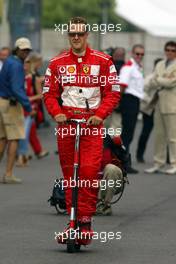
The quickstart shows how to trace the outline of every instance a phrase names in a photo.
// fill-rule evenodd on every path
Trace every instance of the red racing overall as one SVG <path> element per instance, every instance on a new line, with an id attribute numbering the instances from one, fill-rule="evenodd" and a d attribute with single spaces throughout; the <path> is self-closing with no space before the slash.
<path id="1" fill-rule="evenodd" d="M 101 52 L 93 50 L 87 47 L 85 55 L 79 57 L 72 52 L 72 50 L 63 53 L 51 60 L 46 72 L 45 79 L 45 83 L 43 89 L 44 101 L 49 114 L 53 117 L 64 112 L 68 119 L 73 118 L 84 118 L 88 119 L 90 116 L 95 115 L 103 119 L 107 117 L 117 105 L 120 99 L 120 92 L 115 68 L 111 60 L 111 57 Z M 80 157 L 79 180 L 87 180 L 91 181 L 98 179 L 98 174 L 101 164 L 103 148 L 103 140 L 101 130 L 103 125 L 95 126 L 91 126 L 81 125 L 90 129 L 89 134 L 83 133 L 80 139 Z M 64 179 L 68 180 L 73 177 L 74 146 L 75 142 L 75 136 L 70 133 L 63 136 L 58 133 L 58 146 L 61 165 L 63 171 Z M 78 218 L 91 217 L 96 210 L 97 194 L 99 188 L 86 187 L 79 188 L 78 197 Z M 71 200 L 71 187 L 66 188 L 66 201 L 68 213 L 70 214 Z M 72 128 L 76 125 L 65 124 L 58 126 L 58 130 Z M 92 132 L 95 128 L 97 132 Z"/>

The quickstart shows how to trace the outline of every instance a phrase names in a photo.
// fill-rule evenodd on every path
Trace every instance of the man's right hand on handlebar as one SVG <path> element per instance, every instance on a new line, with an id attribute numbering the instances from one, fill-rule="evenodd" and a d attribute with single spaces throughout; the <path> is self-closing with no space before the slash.
<path id="1" fill-rule="evenodd" d="M 67 121 L 67 118 L 65 114 L 59 114 L 54 117 L 55 121 L 59 123 L 63 123 Z"/>

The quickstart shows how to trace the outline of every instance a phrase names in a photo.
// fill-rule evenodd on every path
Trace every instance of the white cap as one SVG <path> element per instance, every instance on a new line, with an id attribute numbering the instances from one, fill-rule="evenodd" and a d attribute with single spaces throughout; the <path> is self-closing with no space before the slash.
<path id="1" fill-rule="evenodd" d="M 32 50 L 32 46 L 30 40 L 27 38 L 22 37 L 22 38 L 17 39 L 15 43 L 15 48 L 19 47 L 17 48 L 21 49 L 28 49 Z"/>

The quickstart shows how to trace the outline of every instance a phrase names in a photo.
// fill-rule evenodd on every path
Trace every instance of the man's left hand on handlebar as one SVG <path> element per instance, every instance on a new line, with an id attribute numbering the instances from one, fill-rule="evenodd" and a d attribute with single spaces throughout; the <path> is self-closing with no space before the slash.
<path id="1" fill-rule="evenodd" d="M 104 120 L 99 117 L 95 115 L 93 116 L 92 116 L 88 119 L 87 124 L 88 125 L 98 125 L 102 123 L 103 121 Z"/>

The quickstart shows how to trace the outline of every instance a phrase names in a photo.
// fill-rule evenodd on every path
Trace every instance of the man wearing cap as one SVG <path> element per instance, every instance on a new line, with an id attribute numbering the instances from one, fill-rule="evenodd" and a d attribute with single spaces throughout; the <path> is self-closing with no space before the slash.
<path id="1" fill-rule="evenodd" d="M 20 38 L 16 40 L 14 49 L 12 55 L 7 58 L 3 65 L 0 75 L 0 162 L 2 158 L 4 153 L 7 146 L 7 160 L 6 171 L 2 178 L 1 182 L 6 183 L 21 183 L 21 180 L 17 178 L 13 175 L 13 169 L 15 161 L 17 148 L 19 139 L 23 139 L 25 137 L 24 124 L 23 112 L 23 108 L 30 113 L 32 112 L 31 106 L 27 96 L 25 92 L 24 83 L 25 74 L 24 73 L 23 63 L 32 48 L 31 43 L 27 38 Z"/>

